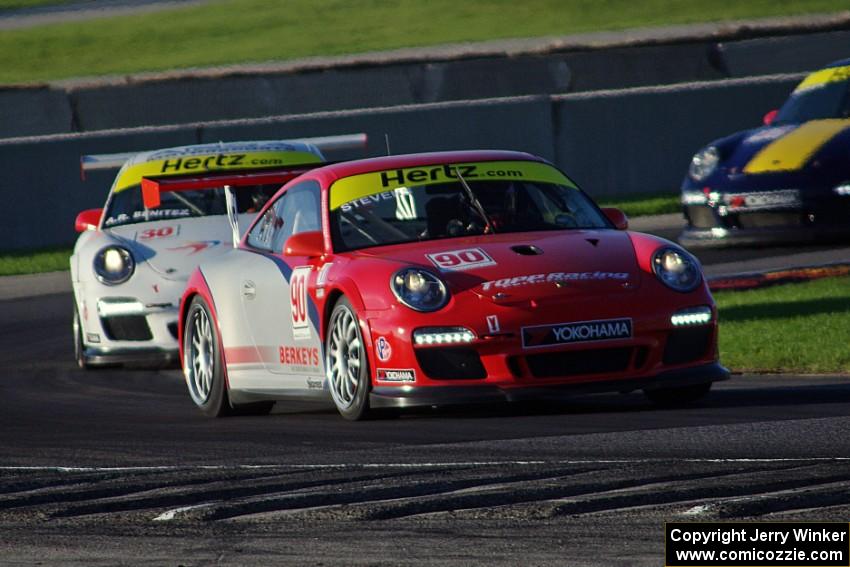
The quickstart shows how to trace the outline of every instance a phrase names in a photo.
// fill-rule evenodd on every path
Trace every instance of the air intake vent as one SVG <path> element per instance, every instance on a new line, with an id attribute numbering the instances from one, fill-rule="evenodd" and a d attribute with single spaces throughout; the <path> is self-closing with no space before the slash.
<path id="1" fill-rule="evenodd" d="M 510 248 L 518 254 L 523 255 L 530 256 L 535 255 L 539 255 L 543 253 L 543 251 L 537 247 L 533 245 L 517 245 Z"/>

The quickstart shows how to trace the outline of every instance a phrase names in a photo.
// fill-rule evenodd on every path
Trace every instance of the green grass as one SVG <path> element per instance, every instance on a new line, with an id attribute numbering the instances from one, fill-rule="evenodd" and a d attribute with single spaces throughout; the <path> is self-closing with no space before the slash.
<path id="1" fill-rule="evenodd" d="M 720 313 L 719 349 L 722 363 L 735 371 L 826 373 L 850 372 L 850 277 L 823 279 L 805 283 L 781 285 L 763 289 L 739 292 L 719 292 L 715 294 Z"/>
<path id="2" fill-rule="evenodd" d="M 7 10 L 12 10 L 37 6 L 56 5 L 67 4 L 72 0 L 0 0 L 0 12 Z"/>
<path id="3" fill-rule="evenodd" d="M 599 204 L 602 207 L 615 207 L 621 209 L 629 217 L 633 217 L 673 213 L 680 213 L 682 209 L 679 194 L 674 194 L 665 193 L 661 194 L 648 194 L 634 195 L 620 198 L 612 197 L 607 197 L 600 199 Z"/>
<path id="4" fill-rule="evenodd" d="M 72 253 L 72 248 L 53 248 L 43 250 L 23 252 L 0 252 L 0 276 L 41 273 L 46 272 L 69 270 L 69 259 Z"/>
<path id="5" fill-rule="evenodd" d="M 750 0 L 746 2 L 694 2 L 690 0 L 529 0 L 518 2 L 514 0 L 357 0 L 289 0 L 284 3 L 273 0 L 222 0 L 199 6 L 150 13 L 48 25 L 0 32 L 0 83 L 32 82 L 64 78 L 298 58 L 308 56 L 348 54 L 367 51 L 504 38 L 530 37 L 736 19 L 829 12 L 846 9 L 846 0 Z"/>

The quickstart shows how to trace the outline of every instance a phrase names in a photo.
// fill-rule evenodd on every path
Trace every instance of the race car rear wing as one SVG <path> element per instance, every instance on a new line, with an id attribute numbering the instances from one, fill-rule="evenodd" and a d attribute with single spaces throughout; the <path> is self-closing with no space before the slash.
<path id="1" fill-rule="evenodd" d="M 367 135 L 364 133 L 306 138 L 287 140 L 277 140 L 281 143 L 304 143 L 312 145 L 322 151 L 330 151 L 365 147 L 367 142 Z M 85 180 L 86 172 L 102 170 L 118 169 L 128 160 L 142 152 L 127 152 L 123 153 L 101 154 L 82 155 L 80 159 L 81 180 Z"/>
<path id="2" fill-rule="evenodd" d="M 161 193 L 209 189 L 223 187 L 225 191 L 228 218 L 233 234 L 233 246 L 237 246 L 240 239 L 240 232 L 238 226 L 236 200 L 233 193 L 233 188 L 249 186 L 278 184 L 282 185 L 310 169 L 324 165 L 324 161 L 312 164 L 289 166 L 281 168 L 240 172 L 210 172 L 205 175 L 154 177 L 143 177 L 141 181 L 142 198 L 145 208 L 150 209 L 158 208 L 161 204 Z"/>

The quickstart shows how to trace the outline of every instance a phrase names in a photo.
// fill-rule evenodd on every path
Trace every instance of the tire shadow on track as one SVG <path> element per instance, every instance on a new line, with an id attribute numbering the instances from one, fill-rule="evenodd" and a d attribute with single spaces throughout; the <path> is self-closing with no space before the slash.
<path id="1" fill-rule="evenodd" d="M 710 412 L 739 408 L 770 407 L 797 407 L 841 404 L 843 408 L 837 414 L 850 416 L 850 376 L 845 383 L 837 383 L 789 386 L 780 384 L 765 387 L 763 383 L 749 387 L 745 385 L 747 377 L 736 376 L 734 388 L 715 387 L 703 400 L 678 406 L 664 407 L 652 403 L 639 392 L 624 394 L 600 394 L 579 396 L 557 400 L 528 401 L 511 403 L 410 409 L 399 412 L 398 417 L 412 419 L 493 419 L 545 416 L 611 414 L 619 415 L 663 412 L 668 413 L 693 411 Z M 791 419 L 795 417 L 788 412 L 779 414 L 778 419 Z"/>

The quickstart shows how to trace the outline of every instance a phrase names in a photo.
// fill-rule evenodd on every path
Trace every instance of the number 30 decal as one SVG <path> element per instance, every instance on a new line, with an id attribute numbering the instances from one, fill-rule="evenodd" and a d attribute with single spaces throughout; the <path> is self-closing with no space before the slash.
<path id="1" fill-rule="evenodd" d="M 293 269 L 290 281 L 291 316 L 293 335 L 293 339 L 306 339 L 310 337 L 307 290 L 309 276 L 312 268 L 308 266 L 304 266 Z"/>
<path id="2" fill-rule="evenodd" d="M 149 229 L 142 231 L 139 237 L 140 240 L 149 240 L 157 238 L 163 238 L 168 237 L 174 234 L 174 228 L 171 226 L 167 226 L 156 229 Z"/>
<path id="3" fill-rule="evenodd" d="M 496 263 L 486 252 L 479 248 L 466 249 L 443 252 L 425 255 L 431 262 L 441 270 L 445 271 L 458 270 L 464 270 L 486 266 L 495 265 Z"/>

